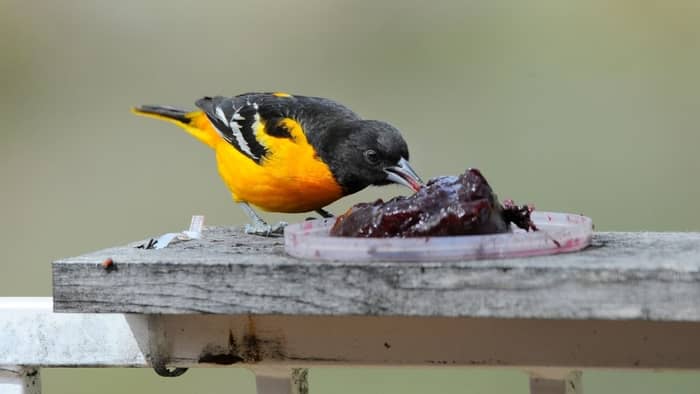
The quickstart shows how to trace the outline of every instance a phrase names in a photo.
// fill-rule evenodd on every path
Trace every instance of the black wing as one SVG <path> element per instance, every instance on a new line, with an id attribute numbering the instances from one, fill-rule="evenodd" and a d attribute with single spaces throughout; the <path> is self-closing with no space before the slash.
<path id="1" fill-rule="evenodd" d="M 224 139 L 232 145 L 240 152 L 259 164 L 264 157 L 269 153 L 267 148 L 257 139 L 256 133 L 260 126 L 265 125 L 264 129 L 267 135 L 279 138 L 293 138 L 288 130 L 284 128 L 281 121 L 286 118 L 290 118 L 302 125 L 302 128 L 307 135 L 325 132 L 332 124 L 342 120 L 354 120 L 359 118 L 355 113 L 340 104 L 330 100 L 316 97 L 296 96 L 278 93 L 248 93 L 233 97 L 205 97 L 197 101 L 196 105 L 204 111 L 211 122 Z"/>
<path id="2" fill-rule="evenodd" d="M 231 98 L 219 97 L 206 97 L 197 101 L 195 105 L 203 109 L 212 124 L 224 139 L 236 148 L 238 151 L 247 156 L 252 160 L 259 164 L 268 152 L 266 148 L 256 139 L 255 132 L 262 120 L 259 111 L 259 105 L 252 102 L 237 104 Z"/>

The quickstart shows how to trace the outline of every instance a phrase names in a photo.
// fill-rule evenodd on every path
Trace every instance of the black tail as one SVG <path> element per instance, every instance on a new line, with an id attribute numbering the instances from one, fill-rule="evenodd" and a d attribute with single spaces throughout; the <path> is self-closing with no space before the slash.
<path id="1" fill-rule="evenodd" d="M 192 119 L 187 116 L 188 112 L 184 110 L 168 106 L 148 105 L 144 105 L 137 107 L 133 108 L 133 112 L 143 115 L 152 115 L 156 117 L 163 118 L 172 119 L 179 122 L 186 124 L 190 123 Z"/>

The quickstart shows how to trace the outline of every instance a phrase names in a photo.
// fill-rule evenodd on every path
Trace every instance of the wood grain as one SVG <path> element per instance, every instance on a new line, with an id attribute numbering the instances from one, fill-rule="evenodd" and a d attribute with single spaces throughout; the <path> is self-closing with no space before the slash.
<path id="1" fill-rule="evenodd" d="M 239 228 L 218 227 L 205 229 L 203 239 L 180 242 L 160 250 L 136 249 L 141 242 L 56 261 L 53 265 L 54 309 L 61 312 L 269 314 L 339 316 L 346 315 L 420 316 L 568 319 L 638 319 L 700 322 L 700 233 L 596 233 L 591 248 L 577 253 L 530 258 L 464 262 L 376 263 L 302 261 L 285 255 L 282 239 L 270 239 L 242 234 Z M 109 257 L 113 263 L 107 269 L 102 263 Z"/>

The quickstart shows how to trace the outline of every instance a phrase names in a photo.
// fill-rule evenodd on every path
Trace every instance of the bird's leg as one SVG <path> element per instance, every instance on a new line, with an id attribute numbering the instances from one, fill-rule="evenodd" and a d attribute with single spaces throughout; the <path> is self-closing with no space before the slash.
<path id="1" fill-rule="evenodd" d="M 331 218 L 335 216 L 331 213 L 321 208 L 320 208 L 316 210 L 316 214 L 317 212 L 321 217 L 326 218 Z"/>
<path id="2" fill-rule="evenodd" d="M 278 223 L 273 226 L 266 223 L 253 209 L 248 203 L 243 202 L 238 203 L 249 217 L 253 223 L 246 225 L 244 231 L 248 234 L 258 235 L 270 237 L 271 236 L 281 236 L 287 223 L 283 222 Z"/>

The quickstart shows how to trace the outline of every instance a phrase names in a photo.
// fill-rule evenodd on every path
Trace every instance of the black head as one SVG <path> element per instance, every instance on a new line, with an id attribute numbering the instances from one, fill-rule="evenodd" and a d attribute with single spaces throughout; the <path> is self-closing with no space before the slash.
<path id="1" fill-rule="evenodd" d="M 333 126 L 318 140 L 317 149 L 322 159 L 327 163 L 336 179 L 343 188 L 346 194 L 354 193 L 370 185 L 386 185 L 392 183 L 402 184 L 416 191 L 421 187 L 422 182 L 408 164 L 409 154 L 407 144 L 397 129 L 387 123 L 374 120 L 355 120 L 340 123 Z"/>

